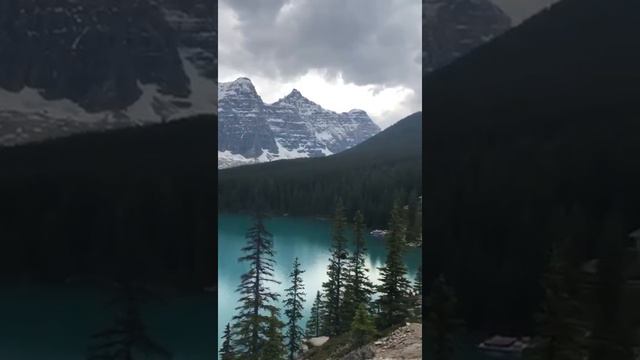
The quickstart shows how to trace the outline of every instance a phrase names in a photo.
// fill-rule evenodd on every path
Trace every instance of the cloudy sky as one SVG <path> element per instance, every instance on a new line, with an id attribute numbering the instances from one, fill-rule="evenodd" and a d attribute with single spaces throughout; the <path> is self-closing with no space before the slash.
<path id="1" fill-rule="evenodd" d="M 340 112 L 358 108 L 367 111 L 374 121 L 383 127 L 421 109 L 421 2 L 414 0 L 259 0 L 219 0 L 219 82 L 231 81 L 241 76 L 249 77 L 265 102 L 271 103 L 287 95 L 294 87 L 311 100 L 330 110 Z"/>

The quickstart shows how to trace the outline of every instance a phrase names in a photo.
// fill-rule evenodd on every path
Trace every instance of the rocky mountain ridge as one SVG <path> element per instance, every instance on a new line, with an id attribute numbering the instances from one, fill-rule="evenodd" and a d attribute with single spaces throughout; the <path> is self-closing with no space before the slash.
<path id="1" fill-rule="evenodd" d="M 202 0 L 182 2 L 174 0 L 142 0 L 105 2 L 94 0 L 52 0 L 46 1 L 24 0 L 18 1 L 0 0 L 0 135 L 0 145 L 13 145 L 81 132 L 165 121 L 201 113 L 216 113 L 216 11 L 210 2 Z"/>
<path id="2" fill-rule="evenodd" d="M 466 54 L 475 48 L 487 42 L 511 28 L 511 20 L 501 9 L 489 0 L 423 0 L 423 23 L 423 73 L 427 74 L 441 67 L 445 66 L 454 60 Z"/>
<path id="3" fill-rule="evenodd" d="M 219 118 L 218 131 L 218 167 L 223 168 L 245 164 L 283 159 L 326 156 L 340 152 L 356 145 L 378 133 L 380 129 L 363 110 L 354 109 L 348 112 L 339 113 L 325 109 L 302 95 L 297 89 L 293 89 L 288 95 L 272 104 L 265 104 L 257 92 L 250 79 L 242 77 L 230 82 L 219 84 L 218 105 Z"/>

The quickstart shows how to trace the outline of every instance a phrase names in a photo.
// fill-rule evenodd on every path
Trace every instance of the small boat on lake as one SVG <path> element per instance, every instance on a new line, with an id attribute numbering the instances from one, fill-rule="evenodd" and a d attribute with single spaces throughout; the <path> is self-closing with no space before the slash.
<path id="1" fill-rule="evenodd" d="M 377 230 L 372 230 L 370 233 L 370 235 L 375 236 L 373 237 L 381 238 L 387 235 L 388 234 L 388 230 L 383 230 L 375 229 Z"/>
<path id="2" fill-rule="evenodd" d="M 482 351 L 495 354 L 508 355 L 514 355 L 519 356 L 525 349 L 529 347 L 530 343 L 530 339 L 526 337 L 520 339 L 514 337 L 494 336 L 479 344 L 478 347 Z"/>

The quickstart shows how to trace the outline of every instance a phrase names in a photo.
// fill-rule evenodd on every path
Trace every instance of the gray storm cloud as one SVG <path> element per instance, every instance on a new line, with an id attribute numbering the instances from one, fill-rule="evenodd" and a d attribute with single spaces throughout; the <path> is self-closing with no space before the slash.
<path id="1" fill-rule="evenodd" d="M 415 95 L 397 109 L 390 109 L 390 116 L 419 110 L 421 106 L 421 0 L 220 0 L 221 16 L 233 15 L 236 20 L 232 22 L 225 19 L 219 20 L 219 61 L 221 66 L 249 75 L 256 75 L 282 82 L 294 81 L 312 69 L 321 69 L 328 80 L 335 79 L 339 73 L 345 82 L 360 85 L 373 85 L 381 89 L 388 87 L 401 86 L 414 90 Z M 554 0 L 492 0 L 511 17 L 515 25 L 550 4 Z"/>
<path id="2" fill-rule="evenodd" d="M 247 0 L 223 0 L 238 16 L 240 22 L 238 30 L 242 33 L 244 40 L 243 48 L 247 53 L 238 53 L 239 56 L 251 56 L 253 70 L 270 77 L 279 77 L 286 79 L 302 75 L 311 68 L 326 69 L 329 77 L 341 72 L 345 81 L 361 85 L 369 84 L 396 85 L 420 79 L 421 27 L 420 2 L 413 0 L 325 0 L 321 1 L 309 0 L 286 1 L 282 0 L 251 1 Z M 235 59 L 222 59 L 249 65 L 247 59 Z M 220 35 L 225 36 L 222 29 Z"/>
<path id="3" fill-rule="evenodd" d="M 219 42 L 226 46 L 233 36 L 235 51 L 221 51 L 219 60 L 221 64 L 244 72 L 282 81 L 289 81 L 305 74 L 311 69 L 322 69 L 330 80 L 340 73 L 345 82 L 360 85 L 372 85 L 382 88 L 396 86 L 404 86 L 415 91 L 413 106 L 419 111 L 421 98 L 421 2 L 417 0 L 258 0 L 221 0 L 221 7 L 231 9 L 238 19 L 233 29 L 224 29 L 225 22 L 220 20 Z"/>

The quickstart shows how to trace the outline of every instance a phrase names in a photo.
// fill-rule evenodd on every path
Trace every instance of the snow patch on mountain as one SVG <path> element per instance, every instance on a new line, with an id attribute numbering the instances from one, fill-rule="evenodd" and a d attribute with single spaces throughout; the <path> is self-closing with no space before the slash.
<path id="1" fill-rule="evenodd" d="M 72 118 L 79 119 L 90 122 L 104 120 L 109 118 L 106 114 L 96 113 L 89 113 L 77 104 L 72 101 L 67 99 L 49 100 L 44 98 L 38 89 L 25 87 L 18 92 L 13 92 L 0 88 L 0 104 L 2 104 L 1 112 L 9 112 L 24 113 L 26 116 L 36 114 L 47 115 L 56 118 Z"/>
<path id="2" fill-rule="evenodd" d="M 243 159 L 238 158 L 238 164 L 245 164 L 247 159 L 253 159 L 258 162 L 308 157 L 328 156 L 350 148 L 378 133 L 380 129 L 363 110 L 354 109 L 346 113 L 337 113 L 326 109 L 306 98 L 296 88 L 283 98 L 271 104 L 265 104 L 257 93 L 250 79 L 242 77 L 234 81 L 219 84 L 218 91 L 219 106 L 218 149 L 225 157 L 224 164 L 230 164 L 234 158 L 224 152 L 234 155 L 241 155 Z"/>
<path id="3" fill-rule="evenodd" d="M 194 63 L 189 59 L 199 51 L 196 49 L 181 49 L 180 53 L 184 66 L 185 72 L 190 81 L 190 93 L 188 100 L 191 105 L 186 112 L 190 115 L 197 114 L 208 114 L 217 113 L 217 101 L 216 94 L 217 82 L 213 79 L 206 77 L 201 71 L 197 69 Z"/>
<path id="4" fill-rule="evenodd" d="M 168 121 L 188 116 L 217 113 L 215 17 L 207 8 L 210 3 L 200 0 L 195 0 L 186 4 L 177 0 L 146 0 L 103 7 L 95 3 L 79 5 L 77 0 L 61 0 L 50 4 L 40 4 L 36 1 L 26 1 L 6 9 L 9 13 L 1 20 L 0 42 L 7 51 L 17 56 L 13 61 L 3 61 L 0 89 L 0 146 L 15 145 L 78 133 Z M 87 51 L 91 44 L 106 38 L 121 40 L 124 46 L 101 48 L 108 56 L 97 51 Z M 90 70 L 100 76 L 83 75 L 89 64 L 97 64 Z M 122 20 L 126 22 L 127 38 L 123 39 L 120 29 Z M 54 14 L 56 22 L 44 21 Z M 93 10 L 100 8 L 100 17 Z M 66 58 L 70 50 L 73 56 Z M 164 16 L 165 23 L 158 15 Z M 61 77 L 70 81 L 60 81 Z M 111 71 L 115 68 L 125 70 Z"/>
<path id="5" fill-rule="evenodd" d="M 290 150 L 282 145 L 282 139 L 275 139 L 278 150 L 278 152 L 274 155 L 273 159 L 285 159 L 306 158 L 310 156 L 305 150 L 305 148 L 301 146 L 295 149 Z"/>
<path id="6" fill-rule="evenodd" d="M 218 169 L 223 169 L 231 167 L 252 164 L 258 162 L 258 160 L 250 158 L 246 158 L 243 156 L 238 154 L 234 154 L 229 151 L 218 151 Z M 268 159 L 263 161 L 269 161 Z"/>

